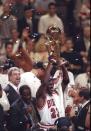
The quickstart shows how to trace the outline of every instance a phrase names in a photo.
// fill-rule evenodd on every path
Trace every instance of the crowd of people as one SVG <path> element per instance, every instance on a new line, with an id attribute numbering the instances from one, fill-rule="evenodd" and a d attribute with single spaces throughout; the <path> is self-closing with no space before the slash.
<path id="1" fill-rule="evenodd" d="M 0 0 L 0 131 L 90 131 L 90 79 L 90 0 L 25 0 Z"/>

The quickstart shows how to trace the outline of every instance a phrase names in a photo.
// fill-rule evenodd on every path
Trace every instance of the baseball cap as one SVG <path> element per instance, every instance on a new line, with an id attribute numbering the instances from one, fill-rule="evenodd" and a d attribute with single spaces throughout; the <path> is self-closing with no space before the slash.
<path id="1" fill-rule="evenodd" d="M 60 128 L 65 127 L 70 127 L 71 126 L 71 122 L 69 118 L 67 117 L 62 117 L 58 119 L 55 123 L 55 125 L 58 125 L 56 126 Z"/>

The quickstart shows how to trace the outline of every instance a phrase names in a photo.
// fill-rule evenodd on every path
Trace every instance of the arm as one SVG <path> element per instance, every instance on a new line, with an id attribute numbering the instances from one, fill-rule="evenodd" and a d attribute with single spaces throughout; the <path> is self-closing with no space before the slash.
<path id="1" fill-rule="evenodd" d="M 63 79 L 62 84 L 63 92 L 67 86 L 69 82 L 69 78 L 67 69 L 66 69 L 65 65 L 62 65 L 61 67 L 63 74 Z"/>
<path id="2" fill-rule="evenodd" d="M 53 65 L 49 63 L 47 67 L 45 76 L 44 80 L 42 84 L 37 92 L 36 96 L 37 100 L 37 106 L 38 108 L 42 108 L 45 102 L 46 96 L 46 91 L 47 85 L 50 75 L 50 73 L 52 69 Z"/>

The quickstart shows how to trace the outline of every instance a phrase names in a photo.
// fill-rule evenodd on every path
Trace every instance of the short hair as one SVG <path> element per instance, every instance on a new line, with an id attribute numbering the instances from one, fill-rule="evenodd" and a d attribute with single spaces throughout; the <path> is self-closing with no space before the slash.
<path id="1" fill-rule="evenodd" d="M 90 90 L 88 89 L 83 89 L 79 91 L 79 95 L 80 97 L 84 97 L 84 99 L 89 100 L 90 98 Z"/>
<path id="2" fill-rule="evenodd" d="M 45 66 L 44 66 L 43 62 L 39 61 L 40 62 L 34 63 L 33 68 L 36 69 L 40 69 L 45 70 Z"/>
<path id="3" fill-rule="evenodd" d="M 51 8 L 49 7 L 53 6 L 57 7 L 56 3 L 52 2 L 48 4 L 48 8 Z"/>
<path id="4" fill-rule="evenodd" d="M 24 85 L 22 85 L 19 90 L 20 95 L 22 96 L 22 95 L 24 91 L 24 90 L 28 89 L 30 92 L 31 95 L 31 91 L 29 87 L 30 86 Z"/>
<path id="5" fill-rule="evenodd" d="M 9 69 L 8 72 L 8 77 L 10 77 L 11 76 L 13 71 L 19 71 L 20 73 L 20 69 L 17 67 L 13 67 Z"/>
<path id="6" fill-rule="evenodd" d="M 9 46 L 7 45 L 12 45 L 13 47 L 13 43 L 10 41 L 9 41 L 5 43 L 5 49 Z"/>

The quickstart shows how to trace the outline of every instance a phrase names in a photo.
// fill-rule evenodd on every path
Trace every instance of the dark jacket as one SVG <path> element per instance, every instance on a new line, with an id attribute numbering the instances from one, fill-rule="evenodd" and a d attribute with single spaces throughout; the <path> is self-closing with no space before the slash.
<path id="1" fill-rule="evenodd" d="M 73 118 L 73 122 L 75 126 L 75 131 L 86 131 L 85 123 L 86 117 L 90 104 L 90 102 L 88 102 L 79 112 L 78 116 Z"/>
<path id="2" fill-rule="evenodd" d="M 14 90 L 12 86 L 8 84 L 5 89 L 6 94 L 8 98 L 10 105 L 14 104 L 12 103 L 14 102 L 19 98 L 20 98 L 19 94 Z"/>
<path id="3" fill-rule="evenodd" d="M 31 117 L 32 119 L 30 119 L 29 115 L 26 115 L 26 112 L 23 100 L 21 98 L 19 99 L 14 103 L 12 104 L 9 114 L 10 115 L 9 119 L 8 128 L 9 126 L 9 131 L 26 131 L 26 128 L 27 124 L 31 124 L 29 125 L 32 126 L 32 120 L 33 120 L 34 123 L 37 123 L 37 117 L 36 112 L 33 105 L 32 100 L 31 102 L 32 110 Z"/>
<path id="4" fill-rule="evenodd" d="M 0 131 L 5 131 L 4 125 L 5 123 L 5 118 L 3 108 L 0 104 Z"/>
<path id="5" fill-rule="evenodd" d="M 21 37 L 23 30 L 28 27 L 30 35 L 31 33 L 32 35 L 33 27 L 33 21 L 31 24 L 31 28 L 30 26 L 27 22 L 26 18 L 24 16 L 23 18 L 18 20 L 17 22 L 18 28 L 19 34 L 20 32 L 20 37 Z"/>

